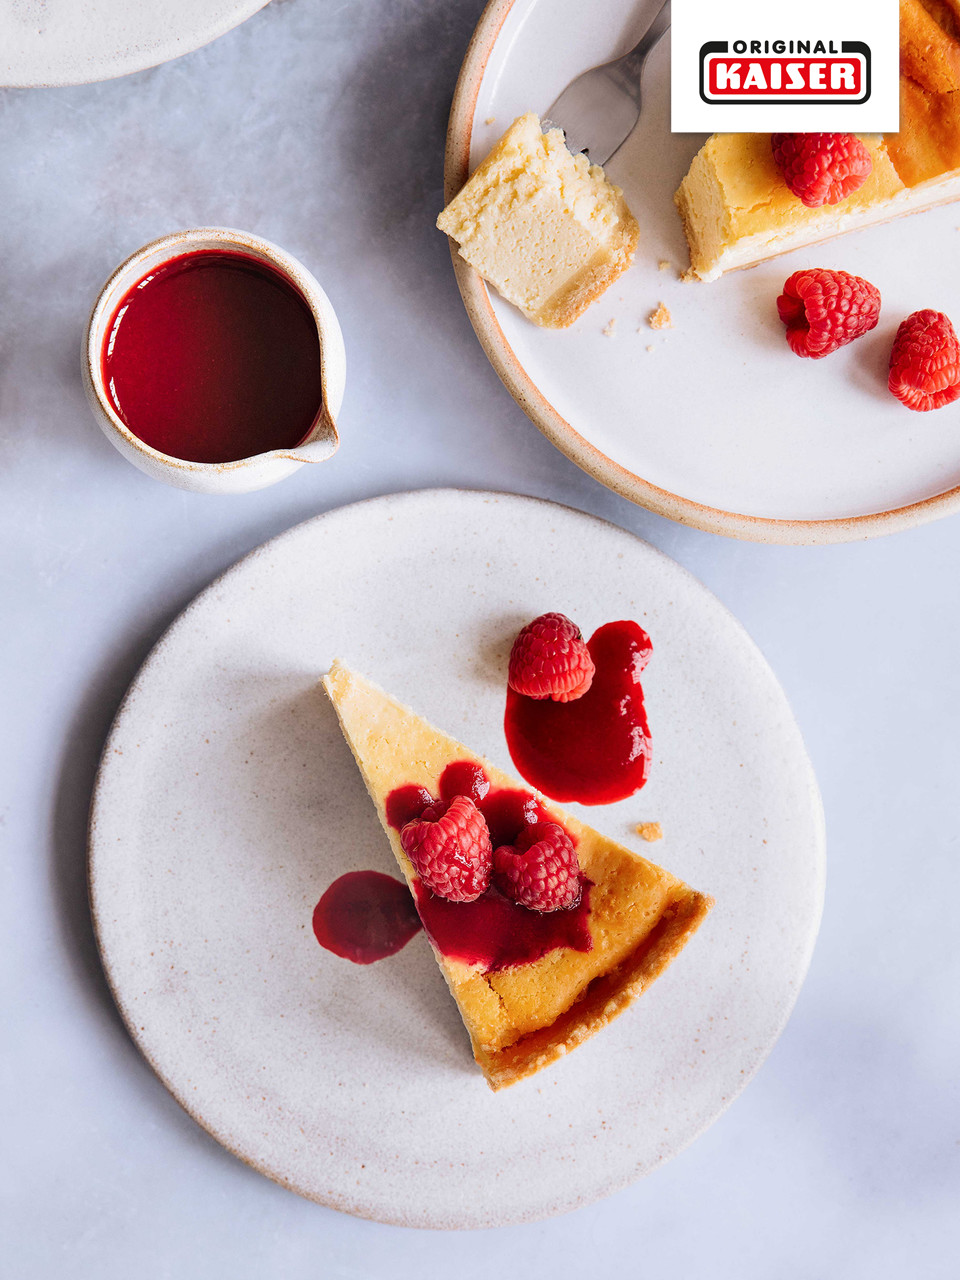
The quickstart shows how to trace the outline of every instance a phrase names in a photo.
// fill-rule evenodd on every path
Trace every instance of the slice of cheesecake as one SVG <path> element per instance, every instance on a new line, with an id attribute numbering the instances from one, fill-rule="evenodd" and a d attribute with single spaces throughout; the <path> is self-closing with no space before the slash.
<path id="1" fill-rule="evenodd" d="M 543 133 L 536 115 L 529 113 L 518 118 L 438 218 L 436 225 L 458 243 L 460 256 L 531 320 L 544 327 L 567 328 L 632 263 L 638 240 L 638 227 L 619 188 L 609 182 L 599 166 L 591 166 L 585 156 L 568 152 L 560 128 Z"/>
<path id="2" fill-rule="evenodd" d="M 338 661 L 323 680 L 397 860 L 411 890 L 439 964 L 470 1035 L 474 1056 L 492 1089 L 499 1089 L 543 1068 L 588 1038 L 633 1002 L 681 950 L 706 915 L 713 901 L 648 861 L 537 796 Z M 464 770 L 490 785 L 479 805 L 489 820 L 494 844 L 509 842 L 524 810 L 534 806 L 539 820 L 560 823 L 574 841 L 585 882 L 583 896 L 577 907 L 541 915 L 509 901 L 493 887 L 473 903 L 452 903 L 436 897 L 421 883 L 398 838 L 408 796 L 426 791 L 434 797 L 449 791 L 449 778 L 464 777 Z"/>
<path id="3" fill-rule="evenodd" d="M 960 3 L 956 0 L 901 0 L 900 132 L 862 138 L 873 158 L 873 172 L 860 189 L 838 204 L 809 209 L 788 189 L 773 159 L 770 134 L 717 134 L 710 137 L 696 156 L 675 197 L 690 249 L 692 276 L 713 281 L 727 271 L 748 266 L 846 232 L 960 199 Z"/>

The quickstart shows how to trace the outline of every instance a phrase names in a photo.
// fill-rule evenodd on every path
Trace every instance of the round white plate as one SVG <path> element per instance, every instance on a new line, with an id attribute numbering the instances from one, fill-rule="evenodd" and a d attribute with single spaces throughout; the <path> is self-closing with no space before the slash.
<path id="1" fill-rule="evenodd" d="M 830 241 L 710 283 L 680 281 L 690 259 L 672 196 L 704 137 L 670 134 L 668 106 L 669 44 L 666 37 L 647 60 L 641 124 L 605 169 L 622 188 L 642 230 L 636 263 L 569 331 L 540 330 L 494 292 L 456 254 L 454 260 L 468 312 L 488 355 L 512 394 L 549 439 L 601 482 L 661 514 L 712 531 L 773 542 L 830 542 L 888 532 L 960 508 L 960 404 L 922 415 L 904 409 L 886 390 L 887 361 L 898 324 L 908 313 L 926 306 L 945 311 L 960 325 L 960 276 L 952 267 L 960 250 L 960 206 L 949 206 Z M 463 65 L 451 118 L 446 167 L 448 198 L 516 116 L 531 109 L 543 113 L 574 76 L 631 48 L 661 0 L 491 0 Z M 789 351 L 774 305 L 785 279 L 802 265 L 841 268 L 872 280 L 884 299 L 878 329 L 823 361 L 800 360 Z M 655 332 L 646 321 L 662 300 L 673 314 L 674 328 Z"/>
<path id="2" fill-rule="evenodd" d="M 764 1059 L 789 1015 L 808 964 L 820 915 L 824 869 L 822 814 L 815 781 L 786 698 L 754 644 L 717 600 L 675 563 L 616 527 L 555 504 L 514 496 L 443 490 L 377 498 L 309 521 L 262 547 L 203 592 L 162 638 L 131 687 L 105 748 L 91 819 L 90 878 L 94 918 L 107 975 L 130 1032 L 169 1090 L 221 1143 L 263 1173 L 317 1201 L 382 1221 L 419 1226 L 464 1228 L 536 1219 L 609 1194 L 680 1150 L 729 1104 Z M 328 885 L 345 870 L 372 868 L 399 873 L 318 677 L 339 656 L 499 765 L 511 769 L 502 731 L 506 660 L 515 631 L 533 615 L 555 607 L 573 616 L 587 633 L 608 620 L 634 617 L 650 632 L 655 650 L 644 681 L 654 744 L 652 776 L 645 790 L 618 805 L 575 812 L 716 897 L 715 909 L 681 956 L 633 1008 L 567 1059 L 500 1094 L 490 1093 L 474 1063 L 454 1004 L 422 934 L 395 957 L 361 968 L 319 949 L 311 930 L 312 908 Z M 644 846 L 633 831 L 638 820 L 662 822 L 663 842 Z"/>
<path id="3" fill-rule="evenodd" d="M 8 0 L 0 6 L 0 84 L 17 87 L 74 85 L 112 78 L 148 68 L 201 47 L 236 26 L 264 6 L 269 0 L 120 0 Z"/>

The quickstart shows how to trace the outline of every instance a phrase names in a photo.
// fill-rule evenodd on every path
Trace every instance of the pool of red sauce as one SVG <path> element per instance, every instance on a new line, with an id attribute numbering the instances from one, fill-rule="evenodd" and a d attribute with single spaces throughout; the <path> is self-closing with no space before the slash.
<path id="1" fill-rule="evenodd" d="M 398 952 L 422 927 L 415 905 L 405 883 L 376 871 L 366 870 L 346 873 L 333 882 L 318 902 L 313 914 L 313 930 L 319 944 L 335 954 L 359 964 L 369 964 Z"/>
<path id="2" fill-rule="evenodd" d="M 428 936 L 445 957 L 492 972 L 531 962 L 560 946 L 588 952 L 593 946 L 589 926 L 590 881 L 584 880 L 580 903 L 570 909 L 540 914 L 509 900 L 493 886 L 472 903 L 455 903 L 442 899 L 418 882 L 415 888 L 417 908 Z M 470 795 L 485 816 L 494 846 L 512 843 L 526 824 L 556 820 L 547 814 L 534 796 L 523 790 L 492 788 L 481 767 L 464 760 L 448 765 L 439 782 L 440 799 L 449 800 L 459 794 Z M 433 799 L 423 788 L 408 786 L 395 789 L 387 798 L 387 819 L 396 829 L 418 816 Z"/>
<path id="3" fill-rule="evenodd" d="M 310 432 L 322 407 L 320 342 L 315 319 L 302 295 L 285 276 L 260 260 L 237 251 L 203 250 L 184 254 L 156 268 L 128 290 L 113 313 L 102 353 L 103 382 L 114 410 L 133 434 L 157 451 L 182 460 L 204 463 L 230 462 L 301 443 Z"/>
<path id="4" fill-rule="evenodd" d="M 653 649 L 647 633 L 634 621 L 614 621 L 599 628 L 587 644 L 596 669 L 591 688 L 580 698 L 568 703 L 531 699 L 508 688 L 504 724 L 508 748 L 516 768 L 531 785 L 560 802 L 575 801 L 588 805 L 613 803 L 632 795 L 644 785 L 648 775 L 651 743 L 640 678 Z"/>

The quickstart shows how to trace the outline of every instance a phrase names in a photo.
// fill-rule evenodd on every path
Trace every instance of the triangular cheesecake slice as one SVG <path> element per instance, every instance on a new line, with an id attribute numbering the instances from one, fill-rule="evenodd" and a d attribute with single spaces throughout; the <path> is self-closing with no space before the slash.
<path id="1" fill-rule="evenodd" d="M 412 892 L 435 954 L 470 1036 L 475 1057 L 491 1087 L 496 1090 L 536 1072 L 581 1043 L 627 1007 L 676 956 L 713 906 L 710 898 L 546 801 L 337 661 L 323 680 L 399 865 Z M 479 771 L 490 787 L 481 803 L 496 845 L 513 839 L 525 808 L 535 806 L 540 820 L 558 822 L 573 839 L 585 880 L 584 896 L 577 907 L 541 915 L 511 902 L 492 888 L 473 903 L 452 903 L 436 897 L 420 881 L 398 837 L 408 798 L 426 791 L 435 797 L 454 789 L 456 780 Z"/>

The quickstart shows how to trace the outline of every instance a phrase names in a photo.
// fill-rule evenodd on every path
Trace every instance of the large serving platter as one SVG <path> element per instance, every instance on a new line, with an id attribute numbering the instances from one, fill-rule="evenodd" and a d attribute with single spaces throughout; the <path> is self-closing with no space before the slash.
<path id="1" fill-rule="evenodd" d="M 824 873 L 822 814 L 813 774 L 787 701 L 758 649 L 718 601 L 673 561 L 612 525 L 555 504 L 503 494 L 441 490 L 379 498 L 316 518 L 260 548 L 202 593 L 158 642 L 127 694 L 105 747 L 92 810 L 89 850 L 91 901 L 104 966 L 125 1023 L 148 1061 L 181 1104 L 226 1147 L 263 1173 L 317 1201 L 382 1221 L 432 1227 L 474 1227 L 535 1219 L 600 1198 L 655 1168 L 692 1140 L 730 1104 L 760 1065 L 786 1022 L 806 971 L 819 921 Z M 655 647 L 644 681 L 654 745 L 650 782 L 620 804 L 573 811 L 715 897 L 716 907 L 684 952 L 632 1009 L 567 1058 L 502 1093 L 491 1094 L 475 1066 L 454 1004 L 422 934 L 394 957 L 364 968 L 320 949 L 311 931 L 312 908 L 333 879 L 353 869 L 398 870 L 318 678 L 338 656 L 509 771 L 502 726 L 506 657 L 518 627 L 539 611 L 566 610 L 587 632 L 614 618 L 636 618 Z M 635 831 L 640 821 L 660 821 L 663 841 L 645 846 Z"/>

